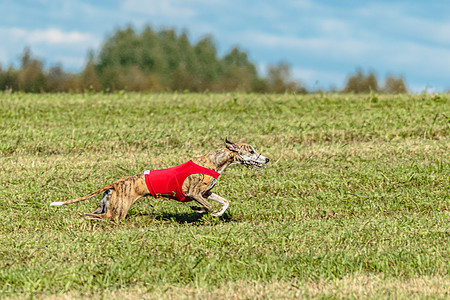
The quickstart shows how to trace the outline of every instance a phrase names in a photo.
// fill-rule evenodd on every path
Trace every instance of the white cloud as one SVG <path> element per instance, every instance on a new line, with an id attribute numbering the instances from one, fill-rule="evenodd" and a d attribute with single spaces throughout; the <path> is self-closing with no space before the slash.
<path id="1" fill-rule="evenodd" d="M 90 34 L 76 31 L 70 31 L 66 32 L 61 30 L 57 28 L 26 30 L 22 28 L 0 28 L 0 38 L 10 40 L 10 39 L 17 40 L 21 40 L 26 43 L 33 45 L 38 43 L 59 44 L 71 44 L 69 45 L 77 44 L 81 44 L 85 45 L 90 44 L 93 46 L 97 46 L 99 44 L 99 40 Z"/>
<path id="2" fill-rule="evenodd" d="M 77 31 L 64 31 L 58 28 L 40 29 L 34 29 L 28 30 L 21 28 L 14 27 L 10 28 L 4 28 L 0 27 L 0 40 L 6 40 L 9 42 L 2 45 L 0 59 L 0 63 L 11 63 L 16 64 L 22 50 L 26 47 L 30 47 L 33 55 L 41 59 L 51 59 L 46 62 L 51 64 L 60 63 L 66 68 L 70 70 L 78 70 L 83 67 L 88 48 L 97 48 L 101 40 L 90 34 Z"/>
<path id="3" fill-rule="evenodd" d="M 91 35 L 86 33 L 82 33 L 77 31 L 65 32 L 59 29 L 55 28 L 51 28 L 43 30 L 35 30 L 26 33 L 26 37 L 29 42 L 33 44 L 34 43 L 64 44 L 97 44 L 97 39 Z"/>

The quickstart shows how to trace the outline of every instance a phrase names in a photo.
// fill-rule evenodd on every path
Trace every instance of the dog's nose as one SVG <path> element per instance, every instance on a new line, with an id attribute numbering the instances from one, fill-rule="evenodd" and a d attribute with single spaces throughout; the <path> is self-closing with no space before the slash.
<path id="1" fill-rule="evenodd" d="M 266 158 L 266 162 L 264 163 L 268 163 L 269 162 L 269 158 Z"/>

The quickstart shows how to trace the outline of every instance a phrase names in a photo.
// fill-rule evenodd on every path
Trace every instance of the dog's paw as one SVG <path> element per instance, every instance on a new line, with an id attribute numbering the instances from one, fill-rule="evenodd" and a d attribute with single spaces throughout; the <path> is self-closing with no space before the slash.
<path id="1" fill-rule="evenodd" d="M 225 211 L 225 209 L 221 209 L 216 211 L 212 213 L 210 214 L 215 217 L 219 217 L 222 216 Z"/>
<path id="2" fill-rule="evenodd" d="M 196 212 L 199 213 L 206 213 L 208 210 L 207 211 L 206 207 L 191 206 L 190 208 Z"/>

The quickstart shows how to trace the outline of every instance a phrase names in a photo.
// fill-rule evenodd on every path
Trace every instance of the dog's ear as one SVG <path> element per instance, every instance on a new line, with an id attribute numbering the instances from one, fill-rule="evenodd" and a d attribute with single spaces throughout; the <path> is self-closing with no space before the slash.
<path id="1" fill-rule="evenodd" d="M 237 145 L 231 142 L 227 139 L 227 136 L 225 140 L 226 148 L 228 149 L 235 152 L 239 152 L 237 151 L 239 150 Z"/>

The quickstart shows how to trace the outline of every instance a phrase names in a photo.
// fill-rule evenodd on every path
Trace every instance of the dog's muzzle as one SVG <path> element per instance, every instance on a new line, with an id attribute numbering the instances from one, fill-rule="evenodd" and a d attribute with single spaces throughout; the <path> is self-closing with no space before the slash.
<path id="1" fill-rule="evenodd" d="M 258 168 L 262 168 L 265 163 L 266 165 L 269 161 L 269 158 L 264 158 L 264 162 L 258 162 L 253 160 L 245 161 L 244 162 L 245 165 L 250 166 L 256 167 Z"/>

